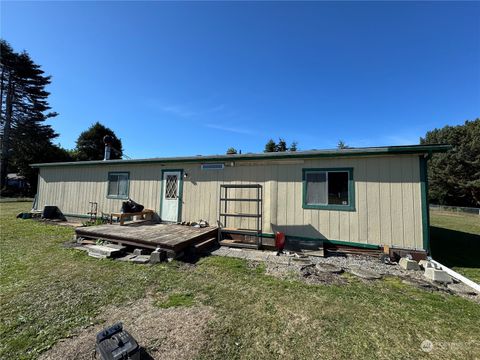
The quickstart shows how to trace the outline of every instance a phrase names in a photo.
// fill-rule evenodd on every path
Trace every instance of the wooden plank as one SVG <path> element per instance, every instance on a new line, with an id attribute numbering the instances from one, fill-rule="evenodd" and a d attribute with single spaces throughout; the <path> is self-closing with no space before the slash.
<path id="1" fill-rule="evenodd" d="M 77 228 L 76 231 L 77 236 L 107 239 L 128 244 L 138 244 L 147 245 L 154 248 L 158 246 L 176 251 L 182 250 L 194 243 L 207 237 L 213 237 L 217 235 L 218 227 L 195 228 L 178 225 L 155 224 L 151 225 L 133 226 L 130 224 L 122 227 L 115 225 L 103 225 L 84 228 Z"/>

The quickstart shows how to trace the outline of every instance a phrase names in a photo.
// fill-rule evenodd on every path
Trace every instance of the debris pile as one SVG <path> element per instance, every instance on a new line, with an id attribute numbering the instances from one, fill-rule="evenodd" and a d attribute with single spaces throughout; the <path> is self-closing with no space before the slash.
<path id="1" fill-rule="evenodd" d="M 177 225 L 192 226 L 190 227 L 200 228 L 204 228 L 209 226 L 208 222 L 205 220 L 200 219 L 198 222 L 192 221 L 193 222 L 188 221 L 188 222 L 185 221 L 177 223 Z"/>

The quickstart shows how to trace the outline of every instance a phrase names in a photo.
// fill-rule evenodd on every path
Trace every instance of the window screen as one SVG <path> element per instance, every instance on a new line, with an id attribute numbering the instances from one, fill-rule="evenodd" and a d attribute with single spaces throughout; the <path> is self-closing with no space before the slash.
<path id="1" fill-rule="evenodd" d="M 304 180 L 305 192 L 304 205 L 323 206 L 333 205 L 348 206 L 352 205 L 350 198 L 350 187 L 351 175 L 349 170 L 324 170 L 320 169 L 318 170 L 311 170 L 305 171 Z"/>
<path id="2" fill-rule="evenodd" d="M 307 190 L 306 197 L 306 203 L 314 205 L 323 204 L 327 204 L 326 187 L 327 182 L 326 181 L 326 172 L 308 172 L 306 175 Z"/>
<path id="3" fill-rule="evenodd" d="M 125 172 L 126 173 L 109 173 L 108 180 L 108 196 L 125 198 L 128 197 L 128 188 L 129 174 Z"/>

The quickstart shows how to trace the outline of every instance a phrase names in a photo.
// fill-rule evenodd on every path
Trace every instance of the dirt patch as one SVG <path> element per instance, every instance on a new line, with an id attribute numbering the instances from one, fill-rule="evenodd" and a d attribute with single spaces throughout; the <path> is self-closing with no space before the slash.
<path id="1" fill-rule="evenodd" d="M 204 341 L 208 323 L 214 316 L 211 308 L 203 306 L 186 308 L 182 307 L 163 309 L 154 306 L 151 298 L 146 298 L 123 307 L 107 307 L 97 319 L 98 325 L 91 326 L 77 331 L 75 336 L 61 340 L 51 349 L 42 355 L 39 359 L 46 360 L 60 359 L 71 360 L 90 360 L 94 358 L 95 336 L 103 328 L 119 321 L 123 322 L 125 329 L 132 334 L 147 354 L 146 358 L 161 359 L 192 359 L 196 357 Z"/>

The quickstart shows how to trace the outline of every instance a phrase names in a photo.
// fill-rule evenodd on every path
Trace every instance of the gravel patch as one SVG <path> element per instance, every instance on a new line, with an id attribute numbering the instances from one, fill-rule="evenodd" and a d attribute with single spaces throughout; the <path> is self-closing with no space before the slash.
<path id="1" fill-rule="evenodd" d="M 266 274 L 283 279 L 296 279 L 311 284 L 343 284 L 347 280 L 339 274 L 344 271 L 352 274 L 367 282 L 377 280 L 383 277 L 393 276 L 401 278 L 403 283 L 429 291 L 441 291 L 445 293 L 458 295 L 480 303 L 480 295 L 474 293 L 462 284 L 452 284 L 448 287 L 442 284 L 430 281 L 426 279 L 422 270 L 404 270 L 397 263 L 387 264 L 374 257 L 358 255 L 332 256 L 324 258 L 315 256 L 297 256 L 293 253 L 286 253 L 275 257 L 275 252 L 269 251 L 221 248 L 211 253 L 214 255 L 234 257 L 245 259 L 250 263 L 263 262 L 266 268 Z"/>
<path id="2" fill-rule="evenodd" d="M 67 339 L 60 340 L 57 344 L 39 358 L 45 360 L 63 359 L 68 360 L 89 360 L 94 359 L 95 336 L 102 329 L 119 321 L 123 322 L 125 328 L 138 342 L 143 349 L 142 358 L 151 359 L 192 359 L 196 357 L 202 345 L 206 339 L 206 331 L 208 323 L 214 316 L 211 308 L 203 306 L 199 307 L 183 307 L 163 309 L 154 306 L 151 298 L 146 298 L 123 307 L 107 307 L 96 320 L 97 324 L 77 331 L 75 335 Z"/>

